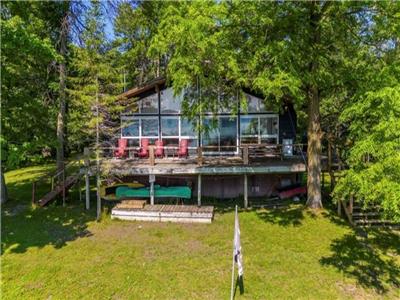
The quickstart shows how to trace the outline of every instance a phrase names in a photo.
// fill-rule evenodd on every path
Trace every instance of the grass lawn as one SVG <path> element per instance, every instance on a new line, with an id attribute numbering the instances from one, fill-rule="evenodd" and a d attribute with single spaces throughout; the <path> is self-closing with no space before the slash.
<path id="1" fill-rule="evenodd" d="M 79 203 L 77 192 L 71 193 L 67 207 L 54 204 L 46 208 L 31 209 L 31 180 L 53 166 L 42 166 L 7 172 L 6 177 L 10 200 L 2 208 L 2 299 L 206 299 L 228 299 L 230 291 L 233 226 L 234 213 L 227 206 L 216 213 L 214 222 L 210 225 L 127 222 L 111 220 L 106 214 L 100 223 L 95 222 L 95 202 L 91 211 L 85 211 L 83 203 Z M 244 295 L 237 290 L 236 299 L 400 299 L 400 233 L 383 230 L 367 230 L 368 238 L 363 237 L 328 210 L 313 214 L 298 204 L 286 209 L 240 211 L 240 220 L 244 258 Z M 39 187 L 40 192 L 45 192 L 44 187 Z"/>

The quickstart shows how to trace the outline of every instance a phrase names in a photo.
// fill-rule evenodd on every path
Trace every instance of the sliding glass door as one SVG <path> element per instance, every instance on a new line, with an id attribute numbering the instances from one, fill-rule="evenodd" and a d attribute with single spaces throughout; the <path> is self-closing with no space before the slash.
<path id="1" fill-rule="evenodd" d="M 204 147 L 204 152 L 212 153 L 215 152 L 237 152 L 237 118 L 229 116 L 218 116 L 215 120 L 211 117 L 205 117 L 203 121 L 203 127 L 207 129 L 205 131 L 202 135 L 202 145 L 206 147 Z"/>

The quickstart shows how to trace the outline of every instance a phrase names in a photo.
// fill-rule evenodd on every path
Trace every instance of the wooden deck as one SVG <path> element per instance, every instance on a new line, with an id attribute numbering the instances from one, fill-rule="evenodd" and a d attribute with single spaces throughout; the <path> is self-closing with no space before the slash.
<path id="1" fill-rule="evenodd" d="M 293 173 L 305 172 L 306 168 L 305 161 L 301 158 L 295 157 L 288 159 L 281 160 L 279 159 L 267 158 L 255 160 L 248 164 L 244 164 L 243 160 L 239 157 L 204 157 L 200 166 L 195 158 L 182 159 L 176 158 L 170 158 L 156 159 L 154 165 L 151 165 L 147 159 L 104 159 L 101 164 L 103 172 L 107 174 L 123 175 L 147 175 L 151 174 L 158 175 L 223 175 L 248 174 Z"/>
<path id="2" fill-rule="evenodd" d="M 212 223 L 214 206 L 203 206 L 199 207 L 194 205 L 146 205 L 142 208 L 133 207 L 129 207 L 126 205 L 117 205 L 112 209 L 111 218 L 116 219 L 142 221 L 165 222 L 192 223 Z"/>

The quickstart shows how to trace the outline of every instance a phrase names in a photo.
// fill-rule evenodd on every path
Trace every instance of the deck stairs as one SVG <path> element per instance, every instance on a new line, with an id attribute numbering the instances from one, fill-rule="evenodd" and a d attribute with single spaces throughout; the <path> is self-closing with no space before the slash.
<path id="1" fill-rule="evenodd" d="M 372 206 L 367 208 L 363 208 L 357 205 L 353 207 L 352 218 L 353 222 L 355 226 L 364 227 L 391 227 L 400 228 L 400 223 L 395 223 L 389 220 L 385 220 L 382 216 L 379 206 Z"/>
<path id="2" fill-rule="evenodd" d="M 49 192 L 41 198 L 38 202 L 38 204 L 42 207 L 46 205 L 50 202 L 54 200 L 57 196 L 62 195 L 63 191 L 63 186 L 61 181 L 60 183 L 55 186 L 54 189 Z M 65 192 L 66 192 L 77 183 L 80 177 L 79 173 L 66 177 L 65 182 Z"/>

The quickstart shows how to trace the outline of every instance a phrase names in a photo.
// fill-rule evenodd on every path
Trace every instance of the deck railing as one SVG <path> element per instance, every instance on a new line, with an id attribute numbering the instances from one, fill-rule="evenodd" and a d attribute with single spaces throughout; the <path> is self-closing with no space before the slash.
<path id="1" fill-rule="evenodd" d="M 156 146 L 152 145 L 148 147 L 148 157 L 140 158 L 138 154 L 142 148 L 138 147 L 128 147 L 124 148 L 125 156 L 117 158 L 115 154 L 117 147 L 102 147 L 98 148 L 101 159 L 137 160 L 143 162 L 148 161 L 149 165 L 154 165 L 158 162 L 166 162 L 171 161 L 178 162 L 197 161 L 197 165 L 201 165 L 209 158 L 225 158 L 229 157 L 234 158 L 241 159 L 243 164 L 247 165 L 254 161 L 262 159 L 277 159 L 281 160 L 293 158 L 301 158 L 305 160 L 306 152 L 306 144 L 246 144 L 238 146 L 212 146 L 188 147 L 188 157 L 178 157 L 179 146 L 163 146 L 163 156 L 157 156 L 156 150 Z"/>

